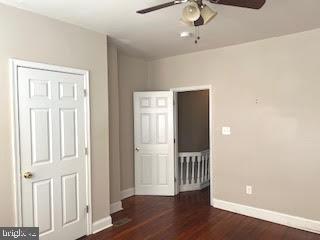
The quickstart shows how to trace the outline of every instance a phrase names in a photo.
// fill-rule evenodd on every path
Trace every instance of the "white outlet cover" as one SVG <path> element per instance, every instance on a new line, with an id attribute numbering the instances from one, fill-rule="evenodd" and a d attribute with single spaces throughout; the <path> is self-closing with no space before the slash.
<path id="1" fill-rule="evenodd" d="M 229 127 L 222 127 L 222 135 L 231 135 L 231 128 Z"/>
<path id="2" fill-rule="evenodd" d="M 252 186 L 247 185 L 246 188 L 246 194 L 251 195 L 252 195 Z"/>

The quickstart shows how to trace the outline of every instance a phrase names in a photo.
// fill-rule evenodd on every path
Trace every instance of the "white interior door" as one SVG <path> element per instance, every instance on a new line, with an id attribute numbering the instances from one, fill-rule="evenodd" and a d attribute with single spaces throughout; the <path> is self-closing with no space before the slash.
<path id="1" fill-rule="evenodd" d="M 84 76 L 58 72 L 19 67 L 18 74 L 19 126 L 20 137 L 21 181 L 21 192 L 22 222 L 23 226 L 36 226 L 40 228 L 40 239 L 75 239 L 85 235 L 87 227 L 86 198 L 86 171 L 85 138 L 84 93 Z"/>
<path id="2" fill-rule="evenodd" d="M 140 195 L 161 195 L 170 196 L 174 195 L 174 145 L 173 122 L 173 92 L 136 92 L 134 95 L 134 121 L 135 143 L 135 194 Z"/>

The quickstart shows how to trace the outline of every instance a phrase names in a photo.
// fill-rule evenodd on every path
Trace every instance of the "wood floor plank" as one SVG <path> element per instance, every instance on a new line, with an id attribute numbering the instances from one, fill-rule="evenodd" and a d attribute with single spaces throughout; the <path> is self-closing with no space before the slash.
<path id="1" fill-rule="evenodd" d="M 320 240 L 320 235 L 307 232 L 268 222 L 217 209 L 209 206 L 209 190 L 208 188 L 201 191 L 187 192 L 174 197 L 166 197 L 136 196 L 123 200 L 123 206 L 124 210 L 112 215 L 113 222 L 125 218 L 132 219 L 126 224 L 119 227 L 113 227 L 93 235 L 86 237 L 85 240 L 104 240 L 108 239 L 121 240 L 185 240 L 183 239 L 192 240 Z"/>

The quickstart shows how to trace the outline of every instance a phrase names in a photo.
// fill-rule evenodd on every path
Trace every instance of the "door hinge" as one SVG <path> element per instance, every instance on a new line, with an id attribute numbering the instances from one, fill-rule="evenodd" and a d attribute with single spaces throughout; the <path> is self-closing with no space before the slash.
<path id="1" fill-rule="evenodd" d="M 174 182 L 177 182 L 176 176 L 174 179 Z"/>
<path id="2" fill-rule="evenodd" d="M 174 137 L 174 143 L 176 143 L 176 139 Z"/>
<path id="3" fill-rule="evenodd" d="M 87 97 L 87 90 L 86 89 L 82 90 L 84 91 L 84 97 Z"/>
<path id="4" fill-rule="evenodd" d="M 86 205 L 86 213 L 89 213 L 89 205 Z"/>
<path id="5" fill-rule="evenodd" d="M 88 155 L 88 148 L 86 146 L 85 151 L 85 155 Z"/>

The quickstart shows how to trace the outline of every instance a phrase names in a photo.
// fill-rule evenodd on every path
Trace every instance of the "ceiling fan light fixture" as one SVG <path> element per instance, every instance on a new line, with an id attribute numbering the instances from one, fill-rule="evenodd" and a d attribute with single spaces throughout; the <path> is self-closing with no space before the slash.
<path id="1" fill-rule="evenodd" d="M 188 17 L 187 19 L 183 13 L 181 20 L 180 18 L 180 21 L 188 26 L 200 26 L 196 24 L 198 23 L 196 22 L 201 16 L 201 19 L 204 21 L 200 23 L 200 25 L 204 25 L 208 23 L 217 16 L 218 13 L 210 8 L 206 5 L 202 5 L 200 8 L 200 17 L 196 20 L 189 20 Z"/>
<path id="2" fill-rule="evenodd" d="M 210 8 L 206 5 L 202 5 L 204 6 L 201 9 L 201 15 L 204 21 L 204 24 L 207 24 L 208 23 L 217 16 L 218 13 Z"/>
<path id="3" fill-rule="evenodd" d="M 183 20 L 190 21 L 192 22 L 198 20 L 201 14 L 201 12 L 199 8 L 197 3 L 196 2 L 192 2 L 186 6 L 183 10 L 182 17 Z"/>

